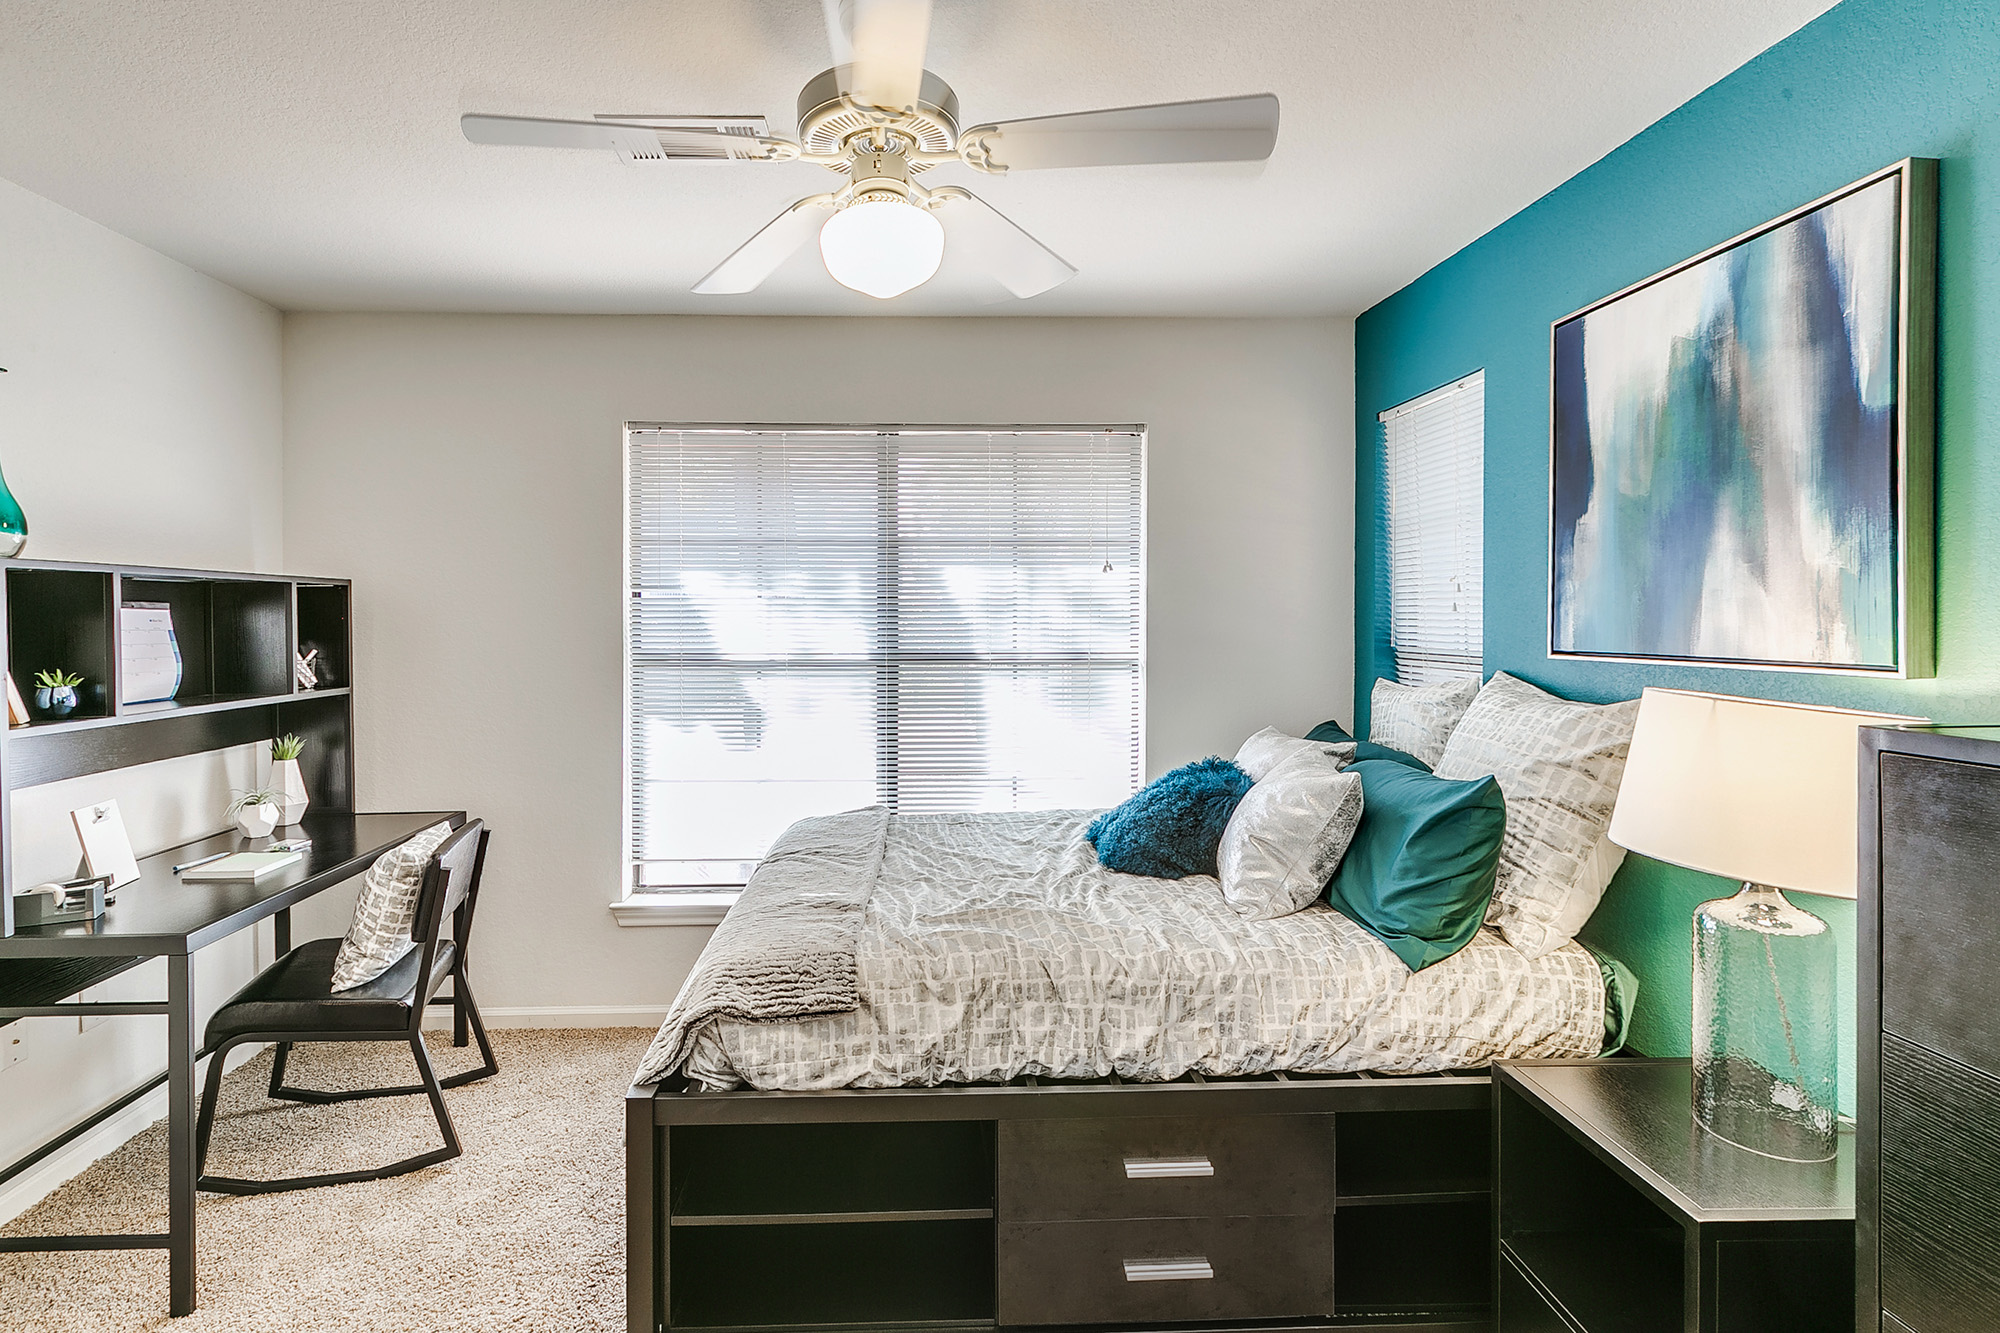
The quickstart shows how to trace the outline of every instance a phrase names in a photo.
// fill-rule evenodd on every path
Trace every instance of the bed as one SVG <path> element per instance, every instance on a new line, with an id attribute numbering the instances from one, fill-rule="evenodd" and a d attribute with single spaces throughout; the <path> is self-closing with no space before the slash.
<path id="1" fill-rule="evenodd" d="M 1363 929 L 1323 904 L 1268 922 L 1238 918 L 1205 876 L 1170 882 L 1103 870 L 1083 834 L 1092 811 L 906 816 L 870 809 L 800 822 L 774 846 L 682 989 L 628 1096 L 630 1328 L 1089 1326 L 1214 1319 L 1238 1326 L 1484 1328 L 1489 1317 L 1487 1066 L 1493 1059 L 1596 1056 L 1622 1024 L 1613 971 L 1574 942 L 1531 961 L 1488 929 L 1446 961 L 1413 973 Z M 783 1252 L 788 1279 L 769 1281 L 771 1256 Z"/>

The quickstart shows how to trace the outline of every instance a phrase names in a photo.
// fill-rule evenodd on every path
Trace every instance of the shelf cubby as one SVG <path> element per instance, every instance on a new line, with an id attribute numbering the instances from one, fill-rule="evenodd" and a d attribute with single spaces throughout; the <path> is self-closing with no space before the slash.
<path id="1" fill-rule="evenodd" d="M 78 689 L 79 705 L 71 718 L 105 716 L 111 711 L 110 695 L 114 582 L 111 572 L 62 568 L 41 569 L 9 568 L 6 572 L 8 670 L 38 724 L 60 721 L 43 717 L 32 705 L 37 672 L 60 669 L 81 675 L 85 682 Z"/>
<path id="2" fill-rule="evenodd" d="M 1516 1233 L 1502 1240 L 1502 1259 L 1509 1271 L 1505 1280 L 1517 1290 L 1530 1311 L 1545 1307 L 1566 1325 L 1594 1333 L 1678 1333 L 1683 1327 L 1683 1236 L 1679 1227 Z"/>
<path id="3" fill-rule="evenodd" d="M 866 1123 L 689 1126 L 675 1131 L 670 1168 L 673 1222 L 678 1226 L 714 1215 L 904 1214 L 984 1212 L 989 1218 L 994 1205 L 994 1139 L 990 1122 L 940 1121 L 916 1124 Z"/>
<path id="4" fill-rule="evenodd" d="M 289 692 L 292 687 L 290 616 L 290 583 L 272 580 L 251 581 L 186 576 L 178 577 L 126 577 L 120 580 L 120 605 L 163 602 L 170 607 L 183 673 L 173 703 L 199 703 L 254 699 Z M 157 708 L 159 700 L 144 704 L 121 705 L 119 710 Z"/>
<path id="5" fill-rule="evenodd" d="M 318 649 L 315 661 L 318 689 L 339 688 L 351 685 L 351 647 L 349 586 L 344 583 L 301 582 L 296 585 L 296 650 Z"/>
<path id="6" fill-rule="evenodd" d="M 1341 1209 L 1336 1211 L 1334 1249 L 1336 1314 L 1387 1317 L 1485 1312 L 1491 1297 L 1492 1234 L 1490 1205 L 1483 1195 L 1469 1200 Z"/>
<path id="7" fill-rule="evenodd" d="M 1372 1204 L 1467 1201 L 1470 1196 L 1486 1197 L 1491 1185 L 1491 1128 L 1488 1112 L 1468 1110 L 1349 1112 L 1339 1116 L 1336 1139 L 1338 1202 L 1341 1208 Z"/>
<path id="8" fill-rule="evenodd" d="M 932 1325 L 962 1321 L 990 1322 L 994 1316 L 994 1228 L 991 1220 L 958 1220 L 674 1228 L 671 1245 L 671 1318 L 673 1328 L 766 1328 L 785 1325 L 849 1325 L 872 1330 L 900 1324 Z"/>

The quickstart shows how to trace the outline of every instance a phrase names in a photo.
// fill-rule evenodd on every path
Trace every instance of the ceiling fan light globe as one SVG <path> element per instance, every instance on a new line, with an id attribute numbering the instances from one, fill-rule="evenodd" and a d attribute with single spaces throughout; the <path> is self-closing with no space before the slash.
<path id="1" fill-rule="evenodd" d="M 850 205 L 827 219 L 820 232 L 820 252 L 829 274 L 843 285 L 879 299 L 895 297 L 928 281 L 940 267 L 944 246 L 943 226 L 930 211 L 900 200 L 870 200 Z"/>

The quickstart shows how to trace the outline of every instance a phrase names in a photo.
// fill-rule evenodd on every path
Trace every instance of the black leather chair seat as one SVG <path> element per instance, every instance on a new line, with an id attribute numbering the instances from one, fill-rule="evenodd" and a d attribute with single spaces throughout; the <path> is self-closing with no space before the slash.
<path id="1" fill-rule="evenodd" d="M 414 948 L 377 979 L 346 991 L 334 991 L 330 980 L 342 939 L 326 937 L 301 944 L 253 979 L 216 1012 L 206 1027 L 205 1046 L 214 1047 L 231 1038 L 249 1033 L 315 1031 L 339 1032 L 382 1031 L 399 1033 L 409 1027 L 423 951 Z M 450 973 L 457 954 L 454 942 L 440 940 L 433 966 L 433 978 L 440 980 Z"/>

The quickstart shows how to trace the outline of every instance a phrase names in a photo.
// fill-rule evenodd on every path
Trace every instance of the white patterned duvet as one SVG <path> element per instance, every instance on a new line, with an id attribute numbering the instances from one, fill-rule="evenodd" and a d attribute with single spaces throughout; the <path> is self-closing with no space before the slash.
<path id="1" fill-rule="evenodd" d="M 978 815 L 896 816 L 890 823 L 879 876 L 868 898 L 856 953 L 860 1006 L 851 1012 L 780 1020 L 712 1017 L 694 1031 L 685 1073 L 709 1089 L 805 1090 L 1000 1081 L 1018 1077 L 1173 1079 L 1193 1070 L 1208 1076 L 1365 1070 L 1417 1073 L 1481 1066 L 1498 1057 L 1596 1056 L 1604 1043 L 1605 989 L 1597 960 L 1574 942 L 1530 962 L 1489 928 L 1452 958 L 1414 974 L 1364 930 L 1323 903 L 1275 921 L 1245 921 L 1228 908 L 1214 879 L 1159 880 L 1106 871 L 1082 836 L 1094 810 Z"/>

